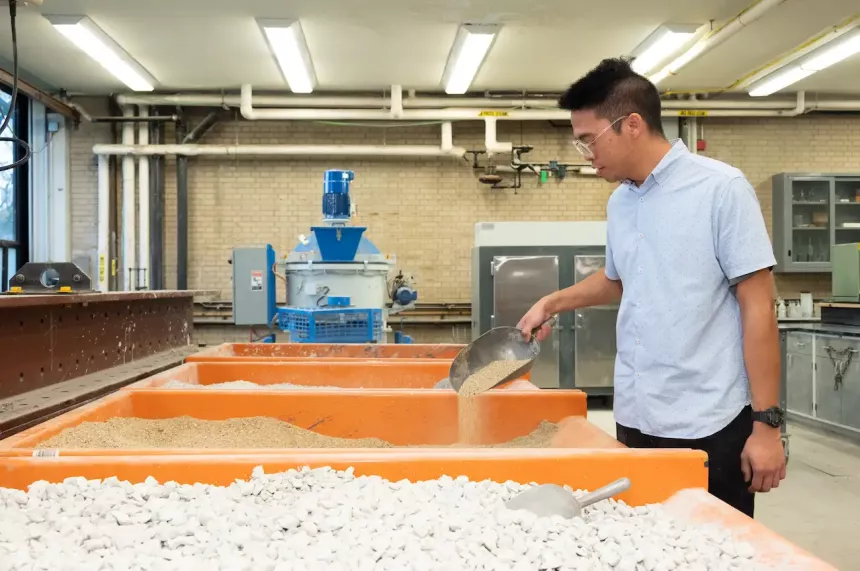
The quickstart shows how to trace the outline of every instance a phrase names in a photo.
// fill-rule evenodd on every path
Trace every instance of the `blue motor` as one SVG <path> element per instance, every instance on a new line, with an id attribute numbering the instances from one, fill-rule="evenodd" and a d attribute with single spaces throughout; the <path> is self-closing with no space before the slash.
<path id="1" fill-rule="evenodd" d="M 324 174 L 324 193 L 322 199 L 322 210 L 325 220 L 349 220 L 351 212 L 351 206 L 349 193 L 350 183 L 354 178 L 354 171 L 337 170 L 327 170 Z"/>
<path id="2" fill-rule="evenodd" d="M 402 306 L 406 306 L 413 302 L 417 301 L 418 297 L 418 292 L 407 286 L 400 286 L 394 291 L 393 301 Z"/>

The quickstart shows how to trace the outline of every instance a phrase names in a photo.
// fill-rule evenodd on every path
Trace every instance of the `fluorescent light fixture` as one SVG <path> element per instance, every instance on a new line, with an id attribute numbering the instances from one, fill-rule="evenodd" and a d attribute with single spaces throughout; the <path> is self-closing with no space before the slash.
<path id="1" fill-rule="evenodd" d="M 443 77 L 445 92 L 450 95 L 457 95 L 466 93 L 485 59 L 499 31 L 499 25 L 473 24 L 465 24 L 459 29 L 449 56 Z"/>
<path id="2" fill-rule="evenodd" d="M 644 75 L 648 73 L 661 63 L 677 52 L 688 42 L 693 38 L 699 26 L 695 25 L 663 24 L 648 36 L 633 52 L 635 58 L 632 63 L 633 70 L 640 75 Z"/>
<path id="3" fill-rule="evenodd" d="M 316 85 L 316 77 L 301 25 L 298 20 L 288 20 L 256 19 L 289 87 L 293 93 L 311 93 Z"/>
<path id="4" fill-rule="evenodd" d="M 111 38 L 91 20 L 85 16 L 61 16 L 45 15 L 46 19 L 62 34 L 80 49 L 133 91 L 152 91 L 156 83 L 155 79 Z"/>
<path id="5" fill-rule="evenodd" d="M 767 76 L 752 86 L 749 92 L 750 96 L 757 97 L 770 95 L 788 86 L 842 61 L 847 58 L 860 53 L 860 30 L 855 30 L 841 36 L 811 52 L 796 62 L 777 71 Z"/>

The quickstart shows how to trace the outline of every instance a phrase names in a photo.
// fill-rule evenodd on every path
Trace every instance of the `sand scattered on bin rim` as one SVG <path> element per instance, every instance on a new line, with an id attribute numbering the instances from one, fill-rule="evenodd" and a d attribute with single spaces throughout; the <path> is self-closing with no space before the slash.
<path id="1" fill-rule="evenodd" d="M 341 387 L 322 385 L 304 385 L 288 383 L 266 384 L 259 384 L 242 380 L 211 384 L 207 385 L 190 383 L 177 380 L 171 380 L 164 384 L 162 388 L 169 389 L 176 389 L 191 390 L 200 389 L 223 390 L 340 390 Z"/>
<path id="2" fill-rule="evenodd" d="M 479 408 L 474 400 L 475 396 L 490 389 L 506 377 L 529 362 L 528 360 L 500 360 L 492 362 L 467 378 L 463 383 L 458 394 L 458 433 L 460 442 L 474 442 L 478 437 L 479 432 L 483 424 Z"/>
<path id="3" fill-rule="evenodd" d="M 221 448 L 390 448 L 394 445 L 377 438 L 352 439 L 328 436 L 269 417 L 251 417 L 222 420 L 202 420 L 185 416 L 166 419 L 147 419 L 124 417 L 115 417 L 103 422 L 84 422 L 38 444 L 37 448 L 119 449 L 200 448 L 204 449 Z M 534 431 L 508 442 L 490 446 L 503 448 L 518 447 L 548 447 L 558 428 L 555 424 L 544 422 Z M 455 447 L 472 446 L 467 444 L 454 444 Z"/>

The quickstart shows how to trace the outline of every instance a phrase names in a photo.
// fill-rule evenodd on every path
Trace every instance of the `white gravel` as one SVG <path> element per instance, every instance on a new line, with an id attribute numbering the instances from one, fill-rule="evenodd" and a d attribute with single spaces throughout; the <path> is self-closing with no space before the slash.
<path id="1" fill-rule="evenodd" d="M 241 380 L 205 385 L 197 384 L 176 380 L 170 380 L 162 387 L 172 389 L 204 389 L 227 390 L 323 390 L 340 389 L 341 387 L 318 385 L 303 385 L 287 383 L 271 384 L 259 384 Z"/>
<path id="2" fill-rule="evenodd" d="M 354 477 L 352 468 L 340 473 L 329 468 L 292 470 L 267 476 L 259 466 L 248 481 L 237 481 L 229 486 L 158 484 L 153 478 L 135 485 L 112 478 L 102 481 L 71 477 L 61 484 L 35 482 L 27 492 L 0 488 L 0 570 L 214 570 L 311 571 L 375 570 L 418 571 L 498 570 L 535 571 L 539 569 L 591 571 L 719 571 L 760 569 L 748 544 L 735 541 L 726 529 L 686 525 L 669 517 L 659 505 L 633 508 L 612 500 L 587 508 L 583 519 L 539 518 L 527 512 L 506 510 L 502 502 L 528 487 L 512 482 L 471 482 L 464 477 L 418 482 L 390 482 L 378 477 Z"/>

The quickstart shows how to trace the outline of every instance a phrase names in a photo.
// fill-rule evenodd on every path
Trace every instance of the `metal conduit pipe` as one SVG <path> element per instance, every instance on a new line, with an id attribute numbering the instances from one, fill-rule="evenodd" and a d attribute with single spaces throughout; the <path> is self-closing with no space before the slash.
<path id="1" fill-rule="evenodd" d="M 188 266 L 188 161 L 187 156 L 177 155 L 176 164 L 177 196 L 177 264 L 176 268 L 177 278 L 176 290 L 187 290 L 188 286 L 187 276 Z M 187 128 L 184 122 L 178 124 L 175 133 L 175 138 L 178 146 L 182 146 L 183 142 L 186 138 Z"/>
<path id="2" fill-rule="evenodd" d="M 179 157 L 202 156 L 246 156 L 250 157 L 273 156 L 347 156 L 436 157 L 448 156 L 460 158 L 465 156 L 466 149 L 461 147 L 451 147 L 447 149 L 441 146 L 421 145 L 400 145 L 396 146 L 374 145 L 215 145 L 186 144 L 166 145 L 123 145 L 99 144 L 93 146 L 93 153 L 97 155 L 143 156 L 160 155 L 175 155 Z"/>
<path id="3" fill-rule="evenodd" d="M 150 218 L 150 165 L 148 157 L 140 157 L 138 163 L 139 194 L 138 199 L 138 230 L 139 234 L 138 247 L 138 260 L 135 281 L 137 289 L 150 289 L 150 237 L 151 233 Z M 139 145 L 149 145 L 149 125 L 143 121 L 139 126 L 138 141 Z M 149 106 L 139 106 L 138 115 L 140 119 L 149 119 Z"/>
<path id="4" fill-rule="evenodd" d="M 676 73 L 690 62 L 711 50 L 739 32 L 743 28 L 756 21 L 772 9 L 786 2 L 788 0 L 757 0 L 721 27 L 714 31 L 707 34 L 700 39 L 688 50 L 665 66 L 658 72 L 649 76 L 652 81 L 658 82 L 667 77 Z"/>
<path id="5" fill-rule="evenodd" d="M 253 94 L 251 85 L 242 85 L 241 113 L 246 120 L 352 120 L 361 121 L 422 120 L 426 121 L 489 120 L 490 118 L 482 116 L 482 109 L 477 108 L 415 109 L 403 110 L 396 118 L 392 111 L 382 110 L 340 109 L 260 109 L 253 107 Z M 723 108 L 709 107 L 706 101 L 678 101 L 678 109 L 663 109 L 663 116 L 680 116 L 685 109 L 696 109 L 706 111 L 708 116 L 719 117 L 753 117 L 790 116 L 804 112 L 798 109 L 797 101 L 804 98 L 804 94 L 800 91 L 796 97 L 794 106 L 780 102 L 780 107 L 756 108 Z M 548 121 L 566 121 L 570 119 L 569 111 L 558 109 L 513 109 L 505 112 L 502 116 L 492 117 L 493 120 Z M 822 110 L 828 109 L 828 102 L 820 102 L 817 109 Z M 842 105 L 839 109 L 845 109 L 849 105 Z M 860 100 L 855 103 L 860 110 Z"/>
<path id="6" fill-rule="evenodd" d="M 214 112 L 208 116 L 187 136 L 182 137 L 182 142 L 174 145 L 126 145 L 98 144 L 93 146 L 93 153 L 99 156 L 106 155 L 137 156 L 175 155 L 183 161 L 190 156 L 351 156 L 450 157 L 461 158 L 467 153 L 465 147 L 454 147 L 452 126 L 450 122 L 441 123 L 441 138 L 439 146 L 425 145 L 224 145 L 202 145 L 194 143 L 213 124 L 217 121 L 218 113 Z M 179 185 L 188 183 L 178 179 Z"/>
<path id="7" fill-rule="evenodd" d="M 98 241 L 97 264 L 97 276 L 98 290 L 106 293 L 109 289 L 108 269 L 110 262 L 110 156 L 98 156 L 97 184 L 98 190 Z"/>
<path id="8" fill-rule="evenodd" d="M 150 253 L 150 287 L 155 290 L 164 289 L 164 228 L 163 224 L 164 216 L 164 157 L 160 155 L 149 156 L 150 166 L 150 238 L 151 242 Z M 164 124 L 150 124 L 150 142 L 154 145 L 160 145 L 164 139 Z M 157 109 L 153 109 L 153 115 L 158 113 Z"/>
<path id="9" fill-rule="evenodd" d="M 418 97 L 402 98 L 403 109 L 420 109 L 460 108 L 487 109 L 503 108 L 512 109 L 542 109 L 557 110 L 556 97 L 512 99 L 508 98 L 456 97 Z M 260 107 L 306 108 L 314 109 L 323 108 L 345 109 L 362 108 L 381 110 L 393 107 L 388 97 L 334 96 L 254 95 L 253 104 Z M 121 104 L 150 105 L 179 105 L 195 107 L 240 107 L 241 99 L 240 95 L 206 95 L 180 94 L 170 95 L 142 94 L 138 95 L 121 95 L 116 98 Z M 687 101 L 676 99 L 662 99 L 663 109 L 781 109 L 793 107 L 793 101 L 786 99 L 712 100 Z M 822 102 L 835 108 L 860 109 L 860 100 L 833 99 Z M 175 122 L 174 116 L 168 116 Z"/>
<path id="10" fill-rule="evenodd" d="M 135 266 L 136 244 L 135 211 L 136 205 L 135 182 L 135 163 L 132 156 L 124 156 L 122 164 L 122 177 L 123 183 L 122 198 L 122 274 L 120 281 L 123 291 L 133 291 L 135 282 L 132 277 L 132 270 Z M 123 144 L 134 145 L 135 139 L 135 131 L 134 126 L 131 122 L 122 124 L 122 138 Z M 135 116 L 132 107 L 127 107 L 123 109 L 124 116 L 129 117 Z"/>

